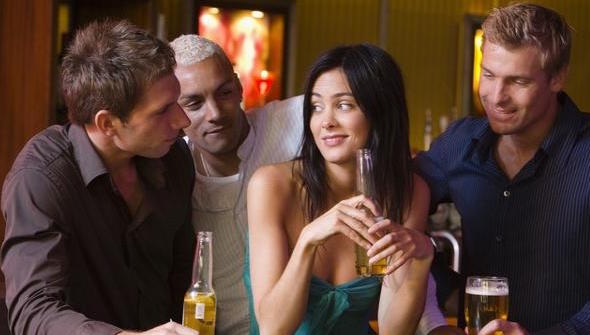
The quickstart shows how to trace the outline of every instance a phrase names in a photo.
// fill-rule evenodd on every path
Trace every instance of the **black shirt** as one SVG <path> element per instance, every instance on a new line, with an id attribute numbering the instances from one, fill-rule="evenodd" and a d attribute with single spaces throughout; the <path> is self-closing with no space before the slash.
<path id="1" fill-rule="evenodd" d="M 105 166 L 93 147 L 84 129 L 75 125 L 50 127 L 31 139 L 19 154 L 4 183 L 2 195 L 2 209 L 6 222 L 5 240 L 1 250 L 2 268 L 6 278 L 6 299 L 9 315 L 9 327 L 14 334 L 114 334 L 122 329 L 145 330 L 173 319 L 180 322 L 184 293 L 190 284 L 194 246 L 194 234 L 190 220 L 191 210 L 190 200 L 194 177 L 192 161 L 188 148 L 182 140 L 177 141 L 166 155 L 160 159 L 134 158 L 145 189 L 145 197 L 137 213 L 131 216 L 125 202 L 118 192 Z"/>

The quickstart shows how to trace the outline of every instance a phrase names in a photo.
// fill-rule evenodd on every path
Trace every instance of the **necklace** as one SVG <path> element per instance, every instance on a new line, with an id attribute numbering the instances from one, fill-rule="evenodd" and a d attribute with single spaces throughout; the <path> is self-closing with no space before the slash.
<path id="1" fill-rule="evenodd" d="M 201 152 L 199 152 L 199 155 L 202 166 L 206 176 L 209 177 L 211 176 L 210 169 L 208 164 L 205 160 Z"/>

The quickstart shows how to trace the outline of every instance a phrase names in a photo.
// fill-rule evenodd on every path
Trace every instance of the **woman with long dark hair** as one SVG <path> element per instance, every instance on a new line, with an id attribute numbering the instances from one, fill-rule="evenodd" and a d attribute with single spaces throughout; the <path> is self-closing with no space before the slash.
<path id="1" fill-rule="evenodd" d="M 248 189 L 249 257 L 254 312 L 262 334 L 367 334 L 368 317 L 372 306 L 378 301 L 380 334 L 413 334 L 423 311 L 428 273 L 434 250 L 429 240 L 422 232 L 427 218 L 429 192 L 424 182 L 412 174 L 408 134 L 408 117 L 401 71 L 390 55 L 375 46 L 362 44 L 332 49 L 318 59 L 312 68 L 305 88 L 304 107 L 304 134 L 301 156 L 293 161 L 261 168 L 252 177 Z M 367 147 L 373 152 L 376 190 L 376 201 L 355 193 L 356 150 Z M 387 273 L 383 279 L 358 277 L 355 271 L 355 243 L 367 249 L 371 262 L 390 257 Z"/>

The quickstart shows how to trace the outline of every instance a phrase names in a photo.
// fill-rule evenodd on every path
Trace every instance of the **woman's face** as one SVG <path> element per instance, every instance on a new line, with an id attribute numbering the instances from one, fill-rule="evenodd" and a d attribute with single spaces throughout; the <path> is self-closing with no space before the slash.
<path id="1" fill-rule="evenodd" d="M 339 164 L 355 161 L 356 150 L 365 147 L 369 136 L 370 124 L 354 98 L 345 74 L 341 68 L 335 68 L 320 75 L 312 88 L 311 101 L 311 109 L 312 113 L 309 126 L 314 138 L 315 143 L 326 161 Z"/>

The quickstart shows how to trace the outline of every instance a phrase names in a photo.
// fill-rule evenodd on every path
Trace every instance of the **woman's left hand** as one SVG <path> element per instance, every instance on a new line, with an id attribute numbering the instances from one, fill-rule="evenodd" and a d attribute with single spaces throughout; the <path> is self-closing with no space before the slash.
<path id="1" fill-rule="evenodd" d="M 434 249 L 430 239 L 423 233 L 413 229 L 404 227 L 388 219 L 386 219 L 376 223 L 369 228 L 368 232 L 380 237 L 368 250 L 367 255 L 370 257 L 369 262 L 372 264 L 386 257 L 391 257 L 387 270 L 388 275 L 404 264 L 411 258 L 420 259 L 428 259 L 433 257 Z"/>

